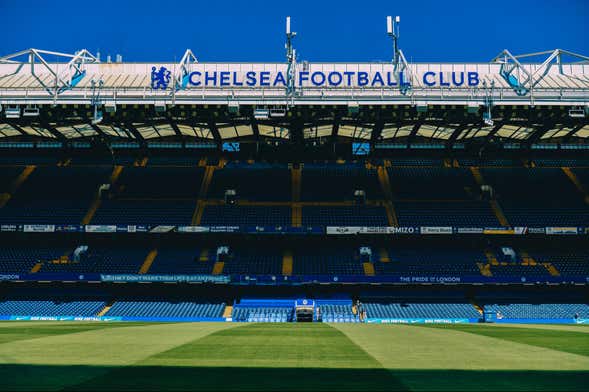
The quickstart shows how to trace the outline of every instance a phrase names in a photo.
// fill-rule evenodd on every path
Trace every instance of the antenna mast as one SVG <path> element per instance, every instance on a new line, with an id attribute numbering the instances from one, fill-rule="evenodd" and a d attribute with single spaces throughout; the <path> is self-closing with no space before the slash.
<path id="1" fill-rule="evenodd" d="M 296 51 L 292 45 L 292 41 L 296 35 L 296 32 L 291 32 L 291 21 L 290 16 L 286 16 L 286 42 L 285 46 L 286 50 L 287 70 L 287 80 L 286 93 L 287 97 L 292 98 L 295 93 L 295 80 L 296 58 Z"/>

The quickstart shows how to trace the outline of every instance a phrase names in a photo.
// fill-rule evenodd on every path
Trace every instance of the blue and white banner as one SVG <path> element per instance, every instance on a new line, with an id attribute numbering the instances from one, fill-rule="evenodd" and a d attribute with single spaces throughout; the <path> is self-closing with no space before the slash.
<path id="1" fill-rule="evenodd" d="M 579 229 L 576 227 L 546 227 L 546 234 L 549 235 L 575 235 L 579 233 Z"/>
<path id="2" fill-rule="evenodd" d="M 167 275 L 156 275 L 144 274 L 140 275 L 122 274 L 100 274 L 100 280 L 106 282 L 187 282 L 210 283 L 230 283 L 231 280 L 229 275 L 174 275 L 173 274 Z"/>
<path id="3" fill-rule="evenodd" d="M 461 283 L 463 279 L 459 276 L 399 276 L 398 278 L 400 282 L 405 283 Z"/>
<path id="4" fill-rule="evenodd" d="M 116 233 L 117 231 L 117 226 L 115 225 L 86 225 L 85 227 L 85 231 L 89 233 Z"/>
<path id="5" fill-rule="evenodd" d="M 395 227 L 391 226 L 375 227 L 351 226 L 326 226 L 326 234 L 331 235 L 342 235 L 365 234 L 420 234 L 420 227 Z"/>
<path id="6" fill-rule="evenodd" d="M 589 319 L 579 319 L 575 320 L 574 318 L 563 319 L 563 318 L 556 319 L 552 318 L 498 318 L 492 321 L 495 323 L 526 324 L 585 324 L 589 323 Z"/>
<path id="7" fill-rule="evenodd" d="M 420 233 L 423 234 L 441 234 L 446 235 L 453 234 L 453 228 L 451 227 L 421 227 L 420 229 Z"/>
<path id="8" fill-rule="evenodd" d="M 55 225 L 23 225 L 23 232 L 31 232 L 29 233 L 35 232 L 46 233 L 55 232 Z"/>
<path id="9" fill-rule="evenodd" d="M 209 227 L 199 226 L 180 226 L 177 228 L 177 232 L 184 233 L 201 233 L 210 232 Z"/>
<path id="10" fill-rule="evenodd" d="M 385 324 L 454 324 L 471 323 L 475 323 L 479 321 L 478 319 L 458 318 L 367 318 L 366 323 Z"/>
<path id="11" fill-rule="evenodd" d="M 20 275 L 16 274 L 0 274 L 0 281 L 9 281 L 20 280 Z"/>
<path id="12" fill-rule="evenodd" d="M 12 315 L 8 316 L 0 316 L 0 320 L 17 321 L 79 321 L 112 322 L 222 322 L 231 321 L 231 319 L 222 318 L 200 317 L 128 317 L 124 316 L 120 317 L 98 316 L 53 316 Z"/>
<path id="13" fill-rule="evenodd" d="M 105 321 L 109 322 L 116 321 L 122 321 L 122 317 L 91 316 L 93 317 L 83 316 L 31 316 L 27 315 L 23 316 L 17 315 L 11 315 L 7 320 L 14 321 Z"/>

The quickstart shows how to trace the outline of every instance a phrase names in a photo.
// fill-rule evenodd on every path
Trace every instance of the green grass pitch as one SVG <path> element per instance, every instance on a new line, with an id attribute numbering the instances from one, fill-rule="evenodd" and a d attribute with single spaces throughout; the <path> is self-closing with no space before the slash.
<path id="1" fill-rule="evenodd" d="M 522 325 L 419 325 L 292 324 L 188 323 L 111 323 L 0 322 L 0 390 L 293 390 L 587 390 L 589 386 L 589 326 Z"/>

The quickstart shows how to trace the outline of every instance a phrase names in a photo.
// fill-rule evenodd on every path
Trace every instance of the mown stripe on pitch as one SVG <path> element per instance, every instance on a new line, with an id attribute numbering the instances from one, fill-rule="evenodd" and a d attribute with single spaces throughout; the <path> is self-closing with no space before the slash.
<path id="1" fill-rule="evenodd" d="M 589 338 L 585 332 L 565 331 L 561 330 L 532 328 L 514 327 L 498 327 L 491 325 L 453 325 L 452 330 L 456 330 L 476 335 L 485 336 L 548 349 L 589 357 Z M 426 327 L 442 329 L 447 328 L 441 325 L 429 325 Z"/>
<path id="2" fill-rule="evenodd" d="M 124 328 L 112 327 L 63 335 L 57 335 L 24 341 L 19 341 L 0 345 L 0 369 L 1 389 L 61 389 L 84 382 L 100 376 L 104 373 L 113 371 L 118 367 L 130 365 L 154 354 L 188 342 L 199 336 L 224 328 L 231 328 L 229 323 L 178 323 L 176 324 L 145 324 L 141 325 L 131 324 Z M 20 368 L 21 372 L 9 373 L 10 368 Z M 50 373 L 51 368 L 59 369 L 59 373 Z"/>
<path id="3" fill-rule="evenodd" d="M 496 338 L 463 332 L 452 326 L 443 329 L 408 325 L 342 324 L 334 326 L 341 330 L 352 340 L 373 356 L 387 369 L 425 369 L 512 370 L 589 370 L 589 359 L 585 356 L 514 342 Z"/>
<path id="4" fill-rule="evenodd" d="M 119 369 L 85 383 L 76 385 L 74 389 L 137 389 L 248 390 L 404 390 L 408 389 L 377 361 L 339 331 L 325 324 L 261 324 L 244 324 L 240 327 L 219 331 L 171 349 L 156 354 L 134 365 Z"/>
<path id="5" fill-rule="evenodd" d="M 94 323 L 82 323 L 82 324 L 67 322 L 54 322 L 38 324 L 34 321 L 20 322 L 15 322 L 9 321 L 0 326 L 0 351 L 2 344 L 18 341 L 23 341 L 47 337 L 84 332 L 93 331 L 103 329 L 129 326 L 122 323 L 114 324 L 108 324 L 104 323 L 98 324 Z M 12 323 L 17 323 L 14 325 L 9 325 Z"/>

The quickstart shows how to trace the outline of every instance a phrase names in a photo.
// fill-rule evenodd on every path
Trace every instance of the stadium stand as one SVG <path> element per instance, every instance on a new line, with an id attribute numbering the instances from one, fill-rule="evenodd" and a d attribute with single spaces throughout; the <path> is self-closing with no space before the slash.
<path id="1" fill-rule="evenodd" d="M 508 319 L 574 319 L 576 314 L 580 318 L 585 318 L 589 317 L 589 305 L 583 304 L 549 304 L 547 303 L 541 304 L 519 303 L 517 304 L 488 304 L 484 306 L 485 311 L 491 311 L 497 313 L 499 319 L 503 318 Z"/>
<path id="2" fill-rule="evenodd" d="M 41 246 L 37 247 L 29 246 L 7 246 L 5 245 L 0 248 L 0 269 L 1 273 L 27 273 L 31 271 L 35 265 L 42 263 L 46 261 L 59 259 L 67 251 L 66 248 L 54 247 L 45 247 Z"/>
<path id="3" fill-rule="evenodd" d="M 126 246 L 122 247 L 116 246 L 108 246 L 102 247 L 90 246 L 87 253 L 82 256 L 79 261 L 74 261 L 72 257 L 72 249 L 69 250 L 68 254 L 55 258 L 44 259 L 41 269 L 42 272 L 61 272 L 84 273 L 96 272 L 101 273 L 137 273 L 140 267 L 147 255 L 148 249 L 143 248 Z"/>
<path id="4" fill-rule="evenodd" d="M 552 264 L 561 275 L 570 276 L 589 276 L 589 251 L 580 249 L 572 250 L 562 249 L 564 250 L 556 250 L 552 250 L 534 251 L 530 251 L 530 255 L 540 264 Z"/>
<path id="5" fill-rule="evenodd" d="M 212 199 L 223 199 L 227 190 L 235 190 L 239 199 L 258 201 L 286 201 L 290 200 L 291 194 L 291 182 L 290 171 L 286 165 L 254 164 L 232 164 L 228 163 L 224 168 L 215 170 L 208 191 L 208 197 Z"/>
<path id="6" fill-rule="evenodd" d="M 65 300 L 35 300 L 13 299 L 8 299 L 0 302 L 0 315 L 5 316 L 36 316 L 40 317 L 73 316 L 83 316 L 87 317 L 96 316 L 101 309 L 105 306 L 105 302 L 101 301 L 76 301 L 64 299 Z"/>
<path id="7" fill-rule="evenodd" d="M 321 313 L 321 317 L 323 322 L 339 322 L 356 323 L 360 321 L 357 315 L 353 314 L 352 309 L 351 303 L 344 305 L 328 304 L 324 304 L 320 305 Z"/>
<path id="8" fill-rule="evenodd" d="M 508 221 L 511 225 L 522 226 L 542 226 L 577 225 L 581 226 L 589 224 L 589 207 L 585 202 L 574 185 L 566 176 L 560 168 L 544 168 L 540 169 L 514 168 L 507 170 L 499 168 L 485 168 L 480 170 L 483 177 L 494 189 Z"/>
<path id="9" fill-rule="evenodd" d="M 243 225 L 246 226 L 291 226 L 291 208 L 286 206 L 259 206 L 227 205 L 211 205 L 205 207 L 201 222 L 202 225 L 237 226 Z"/>
<path id="10" fill-rule="evenodd" d="M 288 322 L 292 320 L 293 307 L 238 307 L 233 309 L 232 317 L 233 321 L 242 322 Z"/>
<path id="11" fill-rule="evenodd" d="M 11 224 L 80 224 L 101 184 L 108 183 L 108 178 L 112 170 L 111 168 L 97 167 L 43 167 L 35 169 L 16 191 L 4 207 L 0 209 L 0 223 Z"/>
<path id="12" fill-rule="evenodd" d="M 456 276 L 479 275 L 480 271 L 476 263 L 485 260 L 485 254 L 481 251 L 458 248 L 437 247 L 435 248 L 423 249 L 391 248 L 387 249 L 387 258 L 385 262 L 379 261 L 374 263 L 377 274 L 399 273 L 409 276 L 428 276 L 432 275 L 445 276 L 452 275 Z"/>
<path id="13" fill-rule="evenodd" d="M 106 314 L 107 316 L 114 317 L 130 317 L 159 318 L 208 318 L 212 319 L 221 317 L 226 304 L 218 303 L 202 303 L 191 301 L 182 301 L 174 302 L 162 300 L 151 300 L 143 299 L 138 301 L 134 300 L 116 300 Z"/>
<path id="14" fill-rule="evenodd" d="M 232 310 L 232 320 L 239 322 L 288 322 L 293 321 L 294 313 L 294 300 L 288 299 L 268 299 L 246 298 L 242 298 L 239 302 L 234 304 Z"/>
<path id="15" fill-rule="evenodd" d="M 113 188 L 101 205 L 90 223 L 97 224 L 182 224 L 186 225 L 191 223 L 196 201 L 204 173 L 204 169 L 197 167 L 125 167 Z"/>
<path id="16" fill-rule="evenodd" d="M 385 208 L 378 206 L 363 206 L 355 205 L 353 206 L 303 206 L 302 211 L 302 222 L 303 226 L 388 226 Z"/>
<path id="17" fill-rule="evenodd" d="M 158 248 L 158 253 L 148 273 L 156 274 L 160 273 L 164 274 L 168 273 L 185 274 L 207 274 L 212 273 L 214 261 L 214 256 L 212 252 L 205 248 L 180 246 L 176 247 L 167 246 Z"/>
<path id="18" fill-rule="evenodd" d="M 472 304 L 462 303 L 364 303 L 368 317 L 378 318 L 403 319 L 421 318 L 462 319 L 480 319 L 481 315 Z"/>
<path id="19" fill-rule="evenodd" d="M 350 247 L 328 248 L 311 247 L 306 249 L 298 249 L 294 251 L 293 258 L 293 273 L 296 275 L 325 275 L 329 274 L 338 275 L 363 275 L 362 264 L 358 258 L 354 249 Z"/>
<path id="20" fill-rule="evenodd" d="M 348 164 L 305 164 L 302 171 L 302 189 L 301 200 L 306 201 L 332 201 L 353 200 L 355 190 L 364 190 L 367 199 L 378 200 L 383 198 L 377 175 L 376 170 L 371 168 L 369 169 L 363 165 L 350 163 Z"/>
<path id="21" fill-rule="evenodd" d="M 494 311 L 506 319 L 571 321 L 574 314 L 587 318 L 589 271 L 589 147 L 588 66 L 569 63 L 569 58 L 587 59 L 570 52 L 554 51 L 543 65 L 526 63 L 541 54 L 498 57 L 490 64 L 400 64 L 409 83 L 391 84 L 390 64 L 304 64 L 289 68 L 300 83 L 266 85 L 263 69 L 272 74 L 286 64 L 196 64 L 190 51 L 176 64 L 101 62 L 87 51 L 73 55 L 32 49 L 0 57 L 0 293 L 0 315 L 4 319 L 17 315 L 50 317 L 69 316 L 192 321 L 233 319 L 242 322 L 292 322 L 318 318 L 327 322 L 359 322 L 353 301 L 363 300 L 369 318 L 479 320 Z M 254 85 L 235 83 L 251 70 L 258 77 Z M 194 72 L 201 67 L 215 67 L 214 77 Z M 315 301 L 315 308 L 299 305 L 299 299 Z M 376 71 L 389 80 L 378 87 Z M 45 55 L 67 61 L 58 63 L 42 60 Z M 347 83 L 338 69 L 351 69 Z M 226 87 L 225 76 L 231 73 L 234 86 Z M 361 83 L 360 71 L 373 82 Z M 309 71 L 305 81 L 299 70 Z M 332 83 L 339 74 L 342 84 Z"/>

